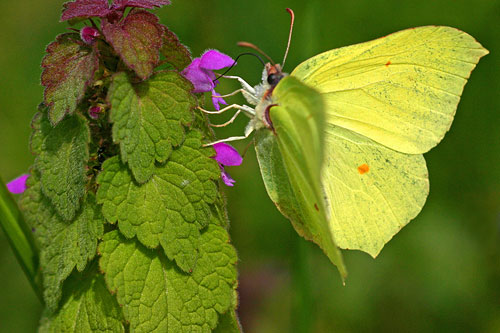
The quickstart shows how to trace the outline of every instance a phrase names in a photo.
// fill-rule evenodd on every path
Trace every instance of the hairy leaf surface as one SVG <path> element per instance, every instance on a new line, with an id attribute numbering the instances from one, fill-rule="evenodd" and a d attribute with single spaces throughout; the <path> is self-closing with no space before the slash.
<path id="1" fill-rule="evenodd" d="M 68 295 L 63 298 L 61 309 L 54 314 L 46 312 L 42 315 L 40 333 L 79 332 L 125 332 L 123 313 L 116 300 L 107 289 L 103 276 L 94 269 L 89 272 L 91 273 L 81 276 L 77 274 L 72 274 L 65 285 Z"/>
<path id="2" fill-rule="evenodd" d="M 113 140 L 120 144 L 121 156 L 122 160 L 128 164 L 136 180 L 140 183 L 144 183 L 153 175 L 155 161 L 165 162 L 172 152 L 172 146 L 178 146 L 183 142 L 185 135 L 184 125 L 191 123 L 193 119 L 193 114 L 191 110 L 196 104 L 196 100 L 190 92 L 192 88 L 191 84 L 177 73 L 169 71 L 159 73 L 152 77 L 148 81 L 133 85 L 125 73 L 120 73 L 115 76 L 108 95 L 109 100 L 112 106 L 111 117 L 113 124 Z"/>
<path id="3" fill-rule="evenodd" d="M 89 129 L 86 120 L 82 117 L 75 115 L 67 117 L 54 128 L 50 124 L 46 114 L 38 113 L 34 118 L 32 123 L 33 131 L 31 145 L 32 152 L 37 155 L 34 166 L 41 175 L 41 188 L 43 192 L 50 200 L 58 214 L 66 221 L 72 220 L 80 207 L 81 200 L 85 193 L 85 187 L 87 182 L 86 167 L 89 156 L 88 146 L 90 139 Z"/>
<path id="4" fill-rule="evenodd" d="M 178 270 L 175 265 L 159 253 L 147 249 L 134 240 L 126 240 L 116 230 L 106 234 L 99 248 L 101 254 L 100 267 L 104 272 L 107 285 L 117 296 L 118 302 L 123 308 L 125 319 L 130 322 L 131 332 L 150 332 L 154 330 L 161 332 L 209 332 L 216 327 L 219 315 L 229 310 L 236 280 L 235 264 L 237 259 L 235 251 L 228 241 L 228 233 L 221 227 L 210 225 L 202 235 L 200 241 L 200 258 L 191 275 Z"/>
<path id="5" fill-rule="evenodd" d="M 141 10 L 137 10 L 130 13 L 126 18 L 119 22 L 110 22 L 107 20 L 103 20 L 102 29 L 104 35 L 106 39 L 113 47 L 116 52 L 130 69 L 134 70 L 141 79 L 147 79 L 152 73 L 159 61 L 159 51 L 162 45 L 163 26 L 158 21 L 158 17 L 151 13 Z"/>
<path id="6" fill-rule="evenodd" d="M 174 33 L 166 28 L 165 27 L 163 37 L 163 45 L 160 51 L 165 58 L 167 62 L 174 66 L 178 70 L 182 70 L 190 64 L 192 60 L 191 55 L 187 47 L 182 44 Z"/>
<path id="7" fill-rule="evenodd" d="M 98 238 L 102 237 L 104 220 L 93 195 L 89 193 L 82 208 L 73 222 L 64 222 L 55 211 L 47 198 L 43 195 L 38 175 L 34 172 L 27 182 L 28 188 L 24 193 L 21 200 L 21 206 L 25 214 L 26 221 L 33 229 L 33 233 L 40 249 L 40 265 L 43 277 L 44 297 L 47 306 L 50 311 L 56 311 L 61 295 L 62 284 L 76 266 L 78 271 L 83 271 L 88 263 L 96 254 Z"/>
<path id="8" fill-rule="evenodd" d="M 61 17 L 61 21 L 64 21 L 76 18 L 103 17 L 104 17 L 110 13 L 109 5 L 107 0 L 75 0 L 77 1 L 69 2 L 63 4 L 63 12 Z"/>
<path id="9" fill-rule="evenodd" d="M 114 3 L 115 7 L 122 9 L 126 7 L 135 7 L 139 8 L 152 9 L 156 7 L 160 7 L 165 5 L 169 5 L 171 2 L 168 0 L 115 0 Z"/>
<path id="10" fill-rule="evenodd" d="M 103 213 L 107 220 L 112 223 L 118 222 L 119 229 L 128 239 L 136 236 L 141 243 L 150 248 L 156 247 L 161 244 L 166 254 L 171 260 L 175 260 L 183 270 L 188 271 L 192 270 L 198 257 L 197 251 L 201 228 L 205 227 L 210 222 L 211 214 L 211 205 L 216 200 L 217 190 L 214 181 L 219 177 L 220 171 L 215 161 L 208 156 L 213 155 L 213 150 L 208 148 L 201 148 L 201 134 L 195 131 L 188 133 L 184 144 L 173 152 L 167 163 L 154 169 L 154 175 L 146 184 L 140 185 L 134 182 L 130 173 L 126 166 L 120 162 L 118 157 L 111 158 L 103 164 L 103 170 L 97 180 L 100 186 L 97 196 L 99 204 L 103 204 Z"/>
<path id="11" fill-rule="evenodd" d="M 44 102 L 49 108 L 49 120 L 54 125 L 60 122 L 66 114 L 72 114 L 83 97 L 87 86 L 93 81 L 94 75 L 98 68 L 99 62 L 98 56 L 94 49 L 84 43 L 80 38 L 79 34 L 71 33 L 67 33 L 58 36 L 55 41 L 48 45 L 46 52 L 47 54 L 42 61 L 41 65 L 43 69 L 41 80 L 42 85 L 45 87 L 44 96 Z"/>

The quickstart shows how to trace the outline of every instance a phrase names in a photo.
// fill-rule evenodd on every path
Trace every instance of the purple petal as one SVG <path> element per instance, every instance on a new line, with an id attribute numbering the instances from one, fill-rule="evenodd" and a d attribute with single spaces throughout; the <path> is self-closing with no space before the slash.
<path id="1" fill-rule="evenodd" d="M 223 167 L 221 167 L 221 178 L 226 185 L 231 187 L 234 186 L 235 180 L 231 178 L 229 174 L 226 172 L 225 171 Z"/>
<path id="2" fill-rule="evenodd" d="M 217 97 L 216 98 L 217 94 L 214 89 L 213 91 L 212 89 L 212 100 L 214 107 L 217 111 L 220 110 L 219 102 L 221 104 L 228 105 L 222 97 Z"/>
<path id="3" fill-rule="evenodd" d="M 230 145 L 225 143 L 217 143 L 213 145 L 216 152 L 215 160 L 222 165 L 231 166 L 237 166 L 242 164 L 242 158 L 236 149 Z"/>
<path id="4" fill-rule="evenodd" d="M 204 53 L 201 58 L 200 67 L 204 69 L 211 70 L 219 70 L 223 68 L 231 66 L 235 63 L 232 58 L 216 50 L 209 50 Z"/>
<path id="5" fill-rule="evenodd" d="M 193 92 L 198 93 L 212 91 L 215 86 L 209 74 L 209 72 L 199 67 L 201 59 L 199 58 L 195 58 L 190 65 L 185 68 L 181 73 L 181 74 L 193 84 L 194 88 Z"/>
<path id="6" fill-rule="evenodd" d="M 14 179 L 8 183 L 6 185 L 10 193 L 17 194 L 23 193 L 26 189 L 26 182 L 27 178 L 31 175 L 27 174 L 24 174 Z"/>

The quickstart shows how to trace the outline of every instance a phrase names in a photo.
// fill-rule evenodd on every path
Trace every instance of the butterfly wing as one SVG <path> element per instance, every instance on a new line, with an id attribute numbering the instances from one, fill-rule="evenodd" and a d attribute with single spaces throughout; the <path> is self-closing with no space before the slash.
<path id="1" fill-rule="evenodd" d="M 450 126 L 465 83 L 480 58 L 489 52 L 467 34 L 454 28 L 429 26 L 401 31 L 376 40 L 325 52 L 302 63 L 291 74 L 320 91 L 326 105 L 327 126 L 325 131 L 326 155 L 323 173 L 323 185 L 328 199 L 329 223 L 338 245 L 342 248 L 363 250 L 375 257 L 386 243 L 421 210 L 428 194 L 428 179 L 425 161 L 421 155 L 439 143 Z"/>
<path id="2" fill-rule="evenodd" d="M 329 201 L 330 226 L 339 247 L 347 249 L 360 249 L 375 257 L 389 240 L 405 225 L 421 211 L 429 191 L 428 175 L 425 160 L 421 154 L 410 155 L 398 152 L 379 144 L 368 138 L 337 126 L 328 124 L 326 131 L 326 153 L 323 174 L 323 185 Z"/>
<path id="3" fill-rule="evenodd" d="M 346 273 L 340 252 L 335 243 L 332 232 L 328 222 L 323 190 L 321 184 L 321 171 L 323 164 L 325 118 L 322 98 L 319 93 L 292 77 L 285 77 L 273 91 L 273 103 L 279 104 L 270 108 L 270 117 L 273 123 L 275 133 L 267 129 L 262 129 L 256 132 L 256 151 L 259 164 L 266 189 L 270 197 L 279 209 L 292 223 L 298 233 L 307 239 L 312 240 L 320 246 L 329 258 L 338 268 L 344 278 Z"/>
<path id="4" fill-rule="evenodd" d="M 439 26 L 426 26 L 405 30 L 368 42 L 332 50 L 313 57 L 300 64 L 291 74 L 320 91 L 325 99 L 328 123 L 342 127 L 363 135 L 397 151 L 412 154 L 424 153 L 439 143 L 450 127 L 463 89 L 471 72 L 481 57 L 489 53 L 473 37 L 457 29 Z"/>

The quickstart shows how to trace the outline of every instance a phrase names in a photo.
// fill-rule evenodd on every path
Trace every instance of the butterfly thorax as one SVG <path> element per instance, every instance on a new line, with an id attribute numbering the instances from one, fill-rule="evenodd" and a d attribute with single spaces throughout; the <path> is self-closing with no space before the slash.
<path id="1" fill-rule="evenodd" d="M 273 100 L 272 92 L 282 78 L 283 78 L 289 75 L 286 73 L 282 72 L 280 64 L 273 64 L 267 63 L 263 71 L 262 78 L 262 82 L 258 85 L 254 87 L 255 91 L 255 95 L 243 94 L 249 103 L 255 105 L 255 117 L 248 123 L 246 131 L 255 130 L 266 128 L 273 129 L 269 114 L 269 110 L 271 106 L 277 104 Z"/>

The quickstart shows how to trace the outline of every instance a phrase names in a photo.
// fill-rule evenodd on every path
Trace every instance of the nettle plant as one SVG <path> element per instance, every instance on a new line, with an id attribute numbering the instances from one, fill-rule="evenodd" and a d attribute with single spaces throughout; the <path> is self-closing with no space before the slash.
<path id="1" fill-rule="evenodd" d="M 228 236 L 228 221 L 220 186 L 235 184 L 223 167 L 242 164 L 242 158 L 235 149 L 224 142 L 248 138 L 254 132 L 256 154 L 268 195 L 301 236 L 316 243 L 337 268 L 343 280 L 348 275 L 339 248 L 360 250 L 376 257 L 386 243 L 421 211 L 429 191 L 428 174 L 423 154 L 438 144 L 450 127 L 465 84 L 480 58 L 489 52 L 464 31 L 442 26 L 428 26 L 407 29 L 375 40 L 324 52 L 301 63 L 289 75 L 254 45 L 246 42 L 239 45 L 252 48 L 272 61 L 264 65 L 262 83 L 253 87 L 237 76 L 217 75 L 213 72 L 236 65 L 234 59 L 215 50 L 207 50 L 201 57 L 192 59 L 189 51 L 148 9 L 170 4 L 164 0 L 78 0 L 64 4 L 62 19 L 87 24 L 76 33 L 61 34 L 48 46 L 42 63 L 45 94 L 32 123 L 31 148 L 37 159 L 29 174 L 8 183 L 10 192 L 21 193 L 20 206 L 31 232 L 24 230 L 19 211 L 7 198 L 3 185 L 0 192 L 0 219 L 35 290 L 42 290 L 45 307 L 40 331 L 60 332 L 73 331 L 195 332 L 240 331 L 237 315 L 237 256 Z M 228 126 L 241 113 L 251 118 L 243 135 L 217 140 L 209 126 Z M 243 88 L 223 96 L 214 92 L 220 78 L 237 79 Z M 230 110 L 237 110 L 226 124 L 211 125 L 206 115 Z M 250 105 L 233 104 L 221 109 L 226 98 L 241 93 Z M 211 92 L 214 112 L 203 107 L 203 92 Z M 33 234 L 37 245 L 29 242 Z"/>
<path id="2" fill-rule="evenodd" d="M 228 224 L 224 201 L 219 190 L 222 165 L 217 160 L 226 156 L 223 152 L 217 157 L 213 147 L 203 147 L 203 143 L 214 141 L 205 115 L 196 109 L 200 95 L 193 94 L 194 85 L 179 72 L 192 63 L 190 52 L 167 27 L 159 23 L 158 17 L 146 10 L 170 4 L 169 0 L 116 0 L 110 5 L 107 0 L 79 0 L 64 4 L 62 20 L 87 25 L 77 32 L 60 34 L 47 48 L 42 64 L 42 83 L 45 88 L 44 99 L 32 121 L 31 149 L 36 158 L 30 173 L 9 184 L 11 192 L 23 192 L 20 207 L 35 239 L 39 254 L 39 271 L 45 307 L 40 331 L 61 332 L 75 331 L 206 332 L 216 328 L 238 330 L 236 315 L 237 257 L 227 232 Z"/>

